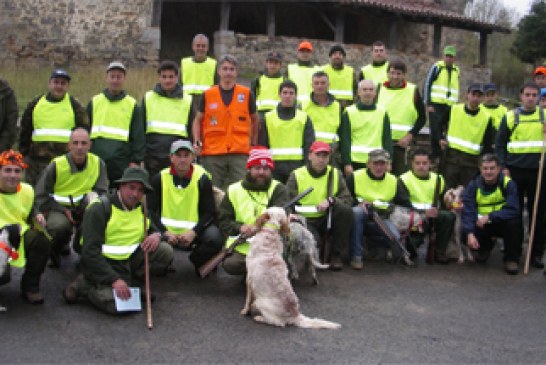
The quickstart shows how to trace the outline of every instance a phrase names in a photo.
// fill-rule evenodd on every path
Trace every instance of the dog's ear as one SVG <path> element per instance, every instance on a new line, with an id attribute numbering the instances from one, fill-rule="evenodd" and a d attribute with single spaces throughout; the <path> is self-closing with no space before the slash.
<path id="1" fill-rule="evenodd" d="M 258 230 L 260 230 L 263 226 L 270 218 L 270 217 L 267 211 L 265 212 L 256 218 L 255 224 Z"/>
<path id="2" fill-rule="evenodd" d="M 281 223 L 281 227 L 280 232 L 281 230 L 282 235 L 287 236 L 291 235 L 290 234 L 290 228 L 289 224 L 288 219 L 282 219 L 280 223 Z"/>

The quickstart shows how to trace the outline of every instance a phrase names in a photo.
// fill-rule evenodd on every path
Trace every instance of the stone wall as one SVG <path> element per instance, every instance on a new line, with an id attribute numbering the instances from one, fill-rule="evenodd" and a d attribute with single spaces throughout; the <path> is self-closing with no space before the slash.
<path id="1" fill-rule="evenodd" d="M 273 50 L 281 52 L 284 58 L 283 68 L 286 73 L 286 64 L 296 61 L 296 50 L 301 39 L 289 37 L 277 37 L 270 39 L 264 35 L 248 35 L 230 32 L 215 33 L 215 56 L 218 57 L 225 53 L 233 54 L 239 61 L 240 73 L 247 74 L 256 73 L 264 68 L 267 53 Z M 399 59 L 406 63 L 408 69 L 407 79 L 421 87 L 431 65 L 438 60 L 427 53 L 414 51 L 409 53 L 404 53 L 394 50 L 389 50 L 389 59 Z M 358 70 L 364 65 L 371 62 L 371 45 L 349 44 L 344 46 L 347 54 L 346 63 Z M 491 78 L 491 72 L 489 68 L 482 68 L 469 65 L 459 64 L 461 71 L 461 88 L 465 89 L 471 82 L 489 82 Z M 314 49 L 314 62 L 321 65 L 329 62 L 328 53 L 330 48 L 336 42 L 311 39 Z"/>
<path id="2" fill-rule="evenodd" d="M 134 0 L 130 1 L 118 0 L 58 0 L 54 1 L 46 0 L 0 0 L 0 64 L 34 63 L 60 66 L 70 64 L 85 64 L 120 59 L 130 64 L 152 64 L 158 62 L 159 52 L 160 29 L 151 27 L 152 7 L 152 0 Z"/>

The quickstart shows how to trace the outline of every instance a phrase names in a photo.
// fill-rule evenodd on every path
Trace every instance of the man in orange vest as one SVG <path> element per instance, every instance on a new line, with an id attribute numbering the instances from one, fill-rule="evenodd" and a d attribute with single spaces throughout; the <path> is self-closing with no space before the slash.
<path id="1" fill-rule="evenodd" d="M 246 162 L 251 145 L 256 145 L 258 134 L 258 116 L 256 110 L 255 98 L 248 88 L 236 83 L 237 73 L 237 60 L 232 55 L 224 55 L 218 60 L 217 72 L 220 79 L 219 84 L 212 87 L 203 94 L 192 128 L 195 154 L 202 156 L 202 165 L 211 173 L 213 185 L 223 188 L 242 179 L 246 173 Z"/>

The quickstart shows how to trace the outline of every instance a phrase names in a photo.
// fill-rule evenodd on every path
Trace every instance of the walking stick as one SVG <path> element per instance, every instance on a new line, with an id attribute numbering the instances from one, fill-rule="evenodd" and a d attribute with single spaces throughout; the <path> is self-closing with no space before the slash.
<path id="1" fill-rule="evenodd" d="M 541 189 L 545 151 L 544 145 L 546 144 L 546 131 L 543 131 L 543 145 L 541 151 L 539 166 L 537 177 L 537 184 L 535 192 L 534 204 L 533 209 L 532 215 L 531 226 L 529 234 L 529 239 L 526 257 L 524 268 L 524 274 L 527 274 L 529 270 L 530 258 L 533 244 L 534 240 L 534 234 L 536 223 L 536 218 L 540 193 Z"/>
<path id="2" fill-rule="evenodd" d="M 147 251 L 144 252 L 145 268 L 145 288 L 146 294 L 145 292 L 146 298 L 146 316 L 147 326 L 150 331 L 153 327 L 153 323 L 151 301 L 150 279 L 149 262 L 149 256 Z M 147 218 L 148 214 L 147 208 L 146 197 L 145 195 L 142 202 L 143 218 L 144 236 L 145 238 L 148 229 Z"/>

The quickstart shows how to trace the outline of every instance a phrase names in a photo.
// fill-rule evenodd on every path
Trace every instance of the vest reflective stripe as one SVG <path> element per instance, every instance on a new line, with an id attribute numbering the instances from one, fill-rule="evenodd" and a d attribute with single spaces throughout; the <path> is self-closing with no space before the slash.
<path id="1" fill-rule="evenodd" d="M 214 78 L 216 71 L 216 67 L 217 63 L 216 60 L 209 57 L 203 62 L 195 62 L 192 57 L 186 57 L 181 60 L 181 76 L 184 94 L 200 95 L 214 84 Z"/>
<path id="2" fill-rule="evenodd" d="M 372 202 L 373 206 L 381 210 L 384 210 L 388 208 L 390 203 L 394 198 L 396 194 L 397 180 L 395 176 L 389 173 L 385 173 L 385 177 L 381 180 L 375 180 L 370 178 L 367 173 L 367 169 L 359 169 L 354 172 L 355 197 L 360 201 Z"/>
<path id="3" fill-rule="evenodd" d="M 75 114 L 71 104 L 69 95 L 67 92 L 63 99 L 57 102 L 51 102 L 47 100 L 45 95 L 41 97 L 32 112 L 33 129 L 32 138 L 32 142 L 53 142 L 68 143 L 71 131 L 75 126 Z"/>
<path id="4" fill-rule="evenodd" d="M 32 209 L 34 202 L 34 191 L 31 185 L 21 182 L 15 193 L 11 194 L 0 193 L 0 205 L 2 210 L 2 214 L 0 214 L 0 227 L 10 224 L 19 224 L 21 228 L 21 241 L 17 252 L 19 256 L 17 260 L 9 259 L 9 264 L 12 266 L 21 268 L 25 266 L 26 262 L 24 243 L 24 235 L 29 228 L 27 221 Z"/>
<path id="5" fill-rule="evenodd" d="M 362 74 L 363 72 L 364 79 L 374 81 L 375 84 L 381 84 L 388 80 L 388 74 L 387 76 L 388 68 L 388 62 L 386 62 L 380 66 L 373 66 L 373 64 L 369 64 L 361 68 Z"/>
<path id="6" fill-rule="evenodd" d="M 449 79 L 449 75 L 444 61 L 440 61 L 436 63 L 436 67 L 440 69 L 438 76 L 431 86 L 431 90 L 430 94 L 431 98 L 431 102 L 441 104 L 453 105 L 459 101 L 459 68 L 455 65 L 452 66 L 451 79 Z"/>
<path id="7" fill-rule="evenodd" d="M 243 188 L 241 182 L 234 183 L 228 187 L 227 196 L 233 207 L 235 215 L 235 221 L 244 224 L 253 224 L 258 216 L 262 214 L 268 207 L 270 198 L 279 182 L 273 179 L 267 192 L 261 191 L 249 191 Z M 249 250 L 249 242 L 238 245 L 234 250 L 244 255 L 247 255 Z M 229 237 L 226 243 L 226 247 L 229 248 L 236 237 Z"/>
<path id="8" fill-rule="evenodd" d="M 105 242 L 102 246 L 102 254 L 106 257 L 115 260 L 126 260 L 132 255 L 144 239 L 143 218 L 142 210 L 138 207 L 132 210 L 128 211 L 121 210 L 112 204 L 111 206 L 112 212 L 105 231 Z"/>
<path id="9" fill-rule="evenodd" d="M 355 104 L 346 109 L 349 119 L 351 127 L 351 162 L 366 163 L 368 159 L 368 154 L 371 150 L 382 148 L 383 124 L 386 111 L 382 106 L 377 105 L 375 110 L 358 110 Z"/>
<path id="10" fill-rule="evenodd" d="M 92 120 L 91 139 L 100 138 L 98 137 L 127 142 L 129 137 L 129 132 L 131 121 L 136 104 L 136 100 L 132 97 L 127 95 L 121 100 L 110 101 L 103 93 L 93 96 L 92 103 Z"/>
<path id="11" fill-rule="evenodd" d="M 202 155 L 237 154 L 248 154 L 250 149 L 250 128 L 251 122 L 249 108 L 250 89 L 242 85 L 236 84 L 233 93 L 233 97 L 231 103 L 227 106 L 223 103 L 218 84 L 205 92 L 205 97 L 206 103 L 205 108 L 204 117 L 201 123 L 203 140 Z"/>
<path id="12" fill-rule="evenodd" d="M 422 210 L 431 209 L 434 198 L 434 192 L 436 184 L 437 174 L 430 171 L 428 179 L 421 179 L 415 176 L 412 171 L 408 171 L 400 176 L 409 193 L 409 199 L 415 209 Z M 440 191 L 443 191 L 444 187 L 444 181 L 443 177 L 440 177 Z"/>
<path id="13" fill-rule="evenodd" d="M 279 90 L 279 86 L 284 80 L 283 76 L 272 78 L 265 75 L 261 75 L 259 79 L 259 88 L 257 92 L 256 99 L 256 105 L 258 111 L 268 111 L 274 109 L 280 101 Z"/>
<path id="14" fill-rule="evenodd" d="M 353 93 L 353 89 L 354 69 L 350 66 L 344 65 L 342 69 L 338 70 L 333 68 L 330 64 L 323 66 L 323 71 L 328 75 L 329 79 L 329 92 L 338 100 L 353 100 L 354 96 Z"/>
<path id="15" fill-rule="evenodd" d="M 265 119 L 269 141 L 269 147 L 274 161 L 298 161 L 303 160 L 303 142 L 305 126 L 307 119 L 307 113 L 297 109 L 294 118 L 287 120 L 280 119 L 276 109 L 265 114 Z"/>
<path id="16" fill-rule="evenodd" d="M 312 75 L 321 69 L 317 66 L 308 67 L 306 66 L 301 66 L 296 63 L 294 64 L 288 64 L 288 79 L 292 80 L 297 86 L 297 100 L 301 102 L 309 100 L 312 89 Z"/>
<path id="17" fill-rule="evenodd" d="M 408 131 L 412 129 L 418 116 L 417 110 L 415 106 L 414 99 L 416 86 L 413 84 L 408 82 L 404 88 L 398 89 L 389 88 L 384 86 L 380 88 L 377 104 L 383 106 L 388 113 L 391 127 L 392 139 L 396 141 L 404 137 Z"/>
<path id="18" fill-rule="evenodd" d="M 323 142 L 332 143 L 334 136 L 337 140 L 339 139 L 337 133 L 340 123 L 340 106 L 339 102 L 335 101 L 326 106 L 319 105 L 310 100 L 302 103 L 302 110 L 306 112 L 309 116 L 314 128 L 316 140 L 323 141 Z"/>
<path id="19" fill-rule="evenodd" d="M 480 154 L 482 141 L 489 122 L 490 116 L 482 107 L 479 107 L 479 111 L 475 116 L 465 113 L 465 104 L 458 104 L 451 107 L 448 131 L 447 132 L 447 139 L 450 148 L 464 152 L 472 155 L 476 155 Z"/>
<path id="20" fill-rule="evenodd" d="M 188 137 L 187 130 L 188 117 L 191 105 L 191 96 L 185 96 L 182 98 L 171 98 L 162 96 L 152 90 L 145 93 L 146 121 L 146 133 L 154 133 L 172 135 L 176 135 L 182 137 Z"/>
<path id="21" fill-rule="evenodd" d="M 92 190 L 99 178 L 100 172 L 100 157 L 88 152 L 85 169 L 72 172 L 66 155 L 57 157 L 52 161 L 56 166 L 56 179 L 53 188 L 53 198 L 60 204 L 64 206 L 71 206 L 69 196 L 72 195 L 75 202 L 81 200 L 84 195 Z"/>
<path id="22" fill-rule="evenodd" d="M 192 176 L 188 185 L 184 188 L 175 186 L 173 182 L 173 177 L 170 172 L 170 168 L 165 168 L 160 172 L 161 182 L 161 222 L 168 230 L 177 234 L 181 234 L 190 229 L 193 229 L 199 219 L 199 181 L 203 174 L 206 174 L 205 169 L 198 165 L 194 164 Z"/>
<path id="23" fill-rule="evenodd" d="M 310 175 L 307 167 L 303 166 L 295 170 L 294 171 L 298 188 L 298 194 L 308 187 L 312 186 L 314 190 L 299 201 L 300 206 L 296 205 L 295 210 L 302 215 L 310 218 L 324 216 L 328 212 L 319 212 L 315 207 L 328 197 L 328 178 L 329 174 L 332 169 L 329 165 L 325 174 L 317 178 Z M 338 169 L 333 169 L 333 181 L 332 192 L 334 196 L 338 194 Z"/>
<path id="24" fill-rule="evenodd" d="M 488 194 L 483 194 L 485 193 L 480 187 L 476 191 L 476 196 L 477 212 L 479 216 L 483 216 L 502 209 L 506 203 L 505 199 L 500 186 L 496 186 L 498 187 L 492 192 Z M 505 190 L 511 178 L 505 176 L 502 183 Z"/>
<path id="25" fill-rule="evenodd" d="M 508 110 L 505 105 L 500 104 L 495 107 L 489 107 L 483 104 L 481 104 L 490 115 L 492 119 L 494 128 L 498 130 L 503 117 L 505 116 L 508 111 Z"/>
<path id="26" fill-rule="evenodd" d="M 540 110 L 537 106 L 534 113 L 529 115 L 519 114 L 519 122 L 517 126 L 515 126 L 515 118 L 514 111 L 507 112 L 507 127 L 511 132 L 509 141 L 507 145 L 507 151 L 513 154 L 536 153 L 541 153 L 542 148 L 546 147 L 543 141 L 543 121 L 540 120 Z"/>

